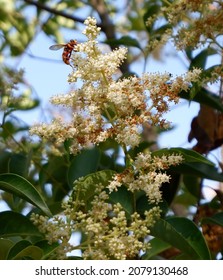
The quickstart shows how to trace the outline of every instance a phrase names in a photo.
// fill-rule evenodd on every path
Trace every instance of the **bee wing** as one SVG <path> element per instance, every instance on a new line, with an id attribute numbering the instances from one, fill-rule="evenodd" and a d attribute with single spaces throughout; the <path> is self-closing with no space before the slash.
<path id="1" fill-rule="evenodd" d="M 64 44 L 57 44 L 50 46 L 49 49 L 52 50 L 58 50 L 64 47 L 66 45 Z"/>

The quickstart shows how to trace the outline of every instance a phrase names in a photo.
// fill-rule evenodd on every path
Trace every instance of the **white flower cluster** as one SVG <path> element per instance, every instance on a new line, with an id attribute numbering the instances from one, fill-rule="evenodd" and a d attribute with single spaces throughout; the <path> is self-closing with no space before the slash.
<path id="1" fill-rule="evenodd" d="M 172 39 L 174 42 L 177 49 L 184 50 L 189 47 L 191 49 L 196 49 L 205 46 L 210 45 L 218 50 L 223 48 L 218 34 L 222 34 L 223 12 L 222 14 L 223 5 L 223 1 L 209 0 L 179 0 L 170 2 L 166 5 L 161 7 L 161 9 L 151 17 L 147 18 L 146 25 L 151 28 L 158 20 L 167 19 L 171 27 L 167 28 L 164 33 L 160 37 L 158 41 L 154 35 L 154 39 L 150 40 L 148 48 L 154 50 L 158 46 L 163 46 L 166 41 Z"/>
<path id="2" fill-rule="evenodd" d="M 176 165 L 182 162 L 183 158 L 179 155 L 174 155 L 158 157 L 153 157 L 149 152 L 145 154 L 139 153 L 136 158 L 132 165 L 133 168 L 130 168 L 122 173 L 116 174 L 108 187 L 110 192 L 117 191 L 119 186 L 125 185 L 129 191 L 134 192 L 138 190 L 143 190 L 146 194 L 150 203 L 154 203 L 158 204 L 162 199 L 162 195 L 160 191 L 160 186 L 164 183 L 170 181 L 170 176 L 163 172 L 160 172 L 166 169 L 172 165 Z"/>
<path id="3" fill-rule="evenodd" d="M 77 46 L 78 52 L 75 52 L 72 57 L 73 66 L 75 70 L 69 77 L 69 82 L 74 83 L 81 80 L 81 86 L 75 90 L 66 95 L 57 95 L 50 100 L 56 105 L 62 105 L 72 109 L 72 119 L 66 123 L 59 119 L 54 120 L 50 125 L 42 124 L 34 126 L 31 130 L 31 134 L 36 134 L 50 141 L 59 147 L 66 140 L 71 141 L 70 152 L 75 154 L 82 149 L 106 140 L 109 137 L 114 139 L 123 147 L 129 146 L 134 147 L 140 143 L 140 134 L 142 125 L 146 123 L 150 125 L 158 125 L 164 127 L 168 127 L 168 122 L 163 118 L 163 114 L 169 110 L 169 101 L 178 102 L 178 93 L 182 90 L 188 90 L 191 81 L 197 81 L 200 71 L 196 69 L 190 72 L 184 77 L 178 77 L 169 84 L 167 83 L 170 78 L 168 73 L 162 74 L 158 73 L 152 74 L 144 74 L 142 78 L 134 77 L 120 79 L 116 82 L 113 77 L 121 64 L 126 57 L 127 49 L 123 47 L 117 49 L 109 53 L 102 53 L 97 44 L 96 39 L 100 30 L 96 25 L 96 20 L 93 18 L 89 18 L 84 22 L 87 26 L 83 33 L 87 36 L 88 41 Z"/>
<path id="4" fill-rule="evenodd" d="M 95 40 L 99 34 L 100 32 L 100 27 L 96 27 L 97 22 L 95 18 L 89 17 L 85 20 L 84 24 L 87 26 L 86 28 L 83 32 L 84 36 L 85 34 L 86 36 L 89 40 L 89 41 L 91 40 Z"/>
<path id="5" fill-rule="evenodd" d="M 140 129 L 143 124 L 164 126 L 168 125 L 166 120 L 162 118 L 169 108 L 169 102 L 178 102 L 178 94 L 182 89 L 187 90 L 190 82 L 198 79 L 199 69 L 189 73 L 186 77 L 179 77 L 168 84 L 170 77 L 168 73 L 145 74 L 142 78 L 133 77 L 114 80 L 114 75 L 125 58 L 127 52 L 127 48 L 120 48 L 108 53 L 102 53 L 97 45 L 96 39 L 100 31 L 96 24 L 96 19 L 89 18 L 84 22 L 87 26 L 84 32 L 88 39 L 86 43 L 77 45 L 79 53 L 75 52 L 72 57 L 73 65 L 76 70 L 68 77 L 71 83 L 81 80 L 81 86 L 66 95 L 56 96 L 50 100 L 55 104 L 61 104 L 73 110 L 71 121 L 66 123 L 59 118 L 55 120 L 49 125 L 38 125 L 32 128 L 31 132 L 55 143 L 59 146 L 67 139 L 71 143 L 70 152 L 74 154 L 85 148 L 111 138 L 118 142 L 128 157 L 128 147 L 132 148 L 140 144 Z M 56 241 L 60 242 L 60 252 L 67 253 L 74 249 L 81 249 L 85 259 L 126 259 L 136 257 L 140 251 L 148 249 L 150 245 L 145 241 L 150 229 L 160 214 L 158 203 L 162 200 L 160 187 L 164 182 L 169 182 L 170 178 L 164 171 L 171 165 L 179 164 L 182 160 L 181 155 L 173 155 L 157 157 L 148 152 L 138 154 L 134 159 L 130 159 L 129 164 L 123 172 L 115 175 L 112 180 L 103 186 L 101 182 L 94 186 L 94 196 L 87 206 L 85 205 L 83 188 L 75 188 L 67 203 L 64 203 L 64 218 L 55 217 L 50 220 L 33 215 L 33 220 L 51 243 Z M 125 188 L 133 195 L 140 191 L 145 194 L 152 208 L 141 215 L 135 210 L 127 214 L 121 203 L 110 201 L 110 193 L 118 191 L 120 187 Z M 77 246 L 71 246 L 69 242 L 70 235 L 78 230 L 84 234 L 85 240 Z M 82 198 L 78 195 L 82 192 Z"/>
<path id="6" fill-rule="evenodd" d="M 92 208 L 87 212 L 80 210 L 77 211 L 77 205 L 70 199 L 66 206 L 64 203 L 66 219 L 62 219 L 57 216 L 50 220 L 38 215 L 33 214 L 31 218 L 35 225 L 39 227 L 40 232 L 44 233 L 47 239 L 51 244 L 57 240 L 61 245 L 54 252 L 58 254 L 56 258 L 66 258 L 66 253 L 76 249 L 82 249 L 82 257 L 85 259 L 104 259 L 102 260 L 113 259 L 124 260 L 130 258 L 134 258 L 139 255 L 140 249 L 144 251 L 150 248 L 150 244 L 145 241 L 145 237 L 150 233 L 149 228 L 154 225 L 155 221 L 160 217 L 160 211 L 159 207 L 154 207 L 150 210 L 144 213 L 145 217 L 143 219 L 138 213 L 134 212 L 131 216 L 127 218 L 122 206 L 118 203 L 112 205 L 105 201 L 108 199 L 108 195 L 103 190 L 101 195 L 95 196 L 92 202 Z M 85 241 L 81 244 L 71 245 L 69 242 L 72 232 L 75 232 L 80 231 L 84 233 L 85 237 Z"/>

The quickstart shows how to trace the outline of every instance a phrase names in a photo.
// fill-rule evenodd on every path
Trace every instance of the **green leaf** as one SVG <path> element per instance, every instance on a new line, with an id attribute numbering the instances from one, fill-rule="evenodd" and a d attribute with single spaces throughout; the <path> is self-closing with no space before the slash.
<path id="1" fill-rule="evenodd" d="M 149 27 L 146 23 L 148 18 L 152 17 L 155 13 L 156 15 L 158 14 L 160 10 L 160 6 L 155 3 L 148 3 L 149 5 L 146 12 L 145 13 L 143 17 L 144 22 L 146 29 L 149 33 L 151 33 L 154 25 L 154 23 L 150 26 Z"/>
<path id="2" fill-rule="evenodd" d="M 20 240 L 19 242 L 15 243 L 13 247 L 11 248 L 7 257 L 8 260 L 14 259 L 16 256 L 18 254 L 24 249 L 29 246 L 32 245 L 30 241 L 26 240 Z"/>
<path id="3" fill-rule="evenodd" d="M 195 198 L 200 199 L 200 183 L 198 178 L 197 177 L 190 174 L 184 174 L 183 179 L 183 180 L 185 187 L 193 197 L 192 199 Z"/>
<path id="4" fill-rule="evenodd" d="M 161 215 L 165 215 L 165 214 L 169 209 L 168 205 L 166 201 L 163 201 L 161 202 L 157 205 L 153 203 L 153 204 L 148 201 L 148 198 L 144 192 L 143 191 L 141 196 L 140 194 L 139 196 L 136 200 L 136 210 L 140 215 L 144 215 L 145 211 L 149 211 L 150 210 L 156 206 L 158 206 L 161 210 Z"/>
<path id="5" fill-rule="evenodd" d="M 102 151 L 101 153 L 99 165 L 99 170 L 103 170 L 110 169 L 114 170 L 115 168 L 115 163 L 113 158 L 111 158 L 113 157 L 109 155 Z"/>
<path id="6" fill-rule="evenodd" d="M 11 240 L 7 239 L 0 238 L 0 260 L 6 260 L 7 258 L 8 253 L 10 249 L 14 244 Z"/>
<path id="7" fill-rule="evenodd" d="M 52 216 L 52 215 L 48 207 L 43 199 L 40 194 L 32 184 L 24 178 L 16 174 L 9 173 L 7 174 L 0 174 L 0 188 L 5 191 L 13 194 L 24 199 L 37 207 L 42 211 L 48 216 Z"/>
<path id="8" fill-rule="evenodd" d="M 126 187 L 122 186 L 123 187 L 118 188 L 118 190 L 114 192 L 112 192 L 109 196 L 109 200 L 113 203 L 120 203 L 125 211 L 127 215 L 127 218 L 130 218 L 130 215 L 133 214 L 133 197 L 133 193 L 127 190 Z"/>
<path id="9" fill-rule="evenodd" d="M 78 195 L 78 199 L 81 200 L 83 200 L 86 204 L 92 200 L 95 194 L 95 190 L 96 190 L 98 184 L 100 184 L 106 187 L 112 179 L 113 175 L 114 177 L 115 172 L 111 170 L 102 170 L 104 171 L 99 171 L 95 173 L 91 174 L 88 175 L 83 178 L 82 178 L 76 182 L 74 187 L 76 191 L 77 189 L 80 190 L 82 190 L 77 194 L 75 191 L 74 195 Z"/>
<path id="10" fill-rule="evenodd" d="M 151 33 L 151 40 L 157 39 L 155 40 L 161 40 L 162 37 L 167 30 L 171 28 L 171 25 L 169 24 L 166 24 L 162 25 L 162 26 L 158 28 L 153 30 Z"/>
<path id="11" fill-rule="evenodd" d="M 187 47 L 185 50 L 185 52 L 187 56 L 189 59 L 190 60 L 194 59 L 193 58 L 193 48 L 191 47 Z"/>
<path id="12" fill-rule="evenodd" d="M 201 223 L 204 224 L 216 224 L 223 227 L 223 212 L 220 212 L 216 214 L 211 217 L 207 217 L 202 219 Z"/>
<path id="13" fill-rule="evenodd" d="M 210 67 L 205 69 L 205 70 L 202 71 L 201 76 L 201 80 L 204 78 L 213 78 L 213 73 L 215 73 L 218 68 L 218 72 L 220 68 L 221 70 L 223 66 L 220 64 L 216 64 L 218 65 L 214 65 Z M 218 78 L 217 76 L 216 79 Z"/>
<path id="14" fill-rule="evenodd" d="M 26 248 L 17 255 L 14 259 L 21 260 L 19 259 L 37 260 L 41 260 L 42 258 L 43 253 L 41 249 L 33 245 L 30 246 Z"/>
<path id="15" fill-rule="evenodd" d="M 152 238 L 154 239 L 150 240 L 151 249 L 147 250 L 145 254 L 142 255 L 142 259 L 145 260 L 153 259 L 153 257 L 172 247 L 169 243 L 163 241 L 158 238 Z"/>
<path id="16" fill-rule="evenodd" d="M 38 247 L 33 245 L 29 245 L 16 254 L 13 258 L 10 259 L 15 260 L 41 260 L 42 258 L 43 253 L 41 249 Z M 10 252 L 9 253 L 10 255 Z"/>
<path id="17" fill-rule="evenodd" d="M 100 152 L 98 148 L 94 148 L 94 149 L 85 150 L 83 151 L 79 154 L 74 157 L 68 170 L 68 181 L 71 188 L 73 187 L 73 185 L 74 181 L 81 177 L 83 177 L 91 173 L 95 172 L 98 168 L 98 166 L 100 158 Z"/>
<path id="18" fill-rule="evenodd" d="M 43 252 L 42 260 L 43 259 L 48 259 L 49 256 L 50 258 L 50 255 L 54 253 L 60 245 L 57 243 L 49 244 L 47 240 L 42 240 L 37 242 L 36 241 L 35 246 L 36 246 L 40 248 Z"/>
<path id="19" fill-rule="evenodd" d="M 0 213 L 0 237 L 22 236 L 43 236 L 28 218 L 18 213 L 10 211 L 5 211 Z"/>
<path id="20" fill-rule="evenodd" d="M 67 160 L 64 156 L 60 156 L 50 155 L 47 163 L 43 165 L 39 174 L 39 181 L 44 190 L 44 185 L 48 183 L 52 185 L 53 185 L 52 191 L 52 195 L 53 201 L 62 201 L 64 197 L 68 194 L 71 188 L 68 184 L 67 179 L 68 164 Z"/>
<path id="21" fill-rule="evenodd" d="M 27 156 L 27 155 L 15 153 L 11 153 L 6 151 L 1 151 L 0 158 L 0 173 L 13 173 L 17 174 L 21 176 L 26 176 L 28 171 L 28 167 L 30 162 Z"/>
<path id="22" fill-rule="evenodd" d="M 223 105 L 221 101 L 220 97 L 215 94 L 204 88 L 199 88 L 198 90 L 197 88 L 196 94 L 195 94 L 193 99 L 191 99 L 191 97 L 190 92 L 181 91 L 179 94 L 179 98 L 180 97 L 187 100 L 196 102 L 202 104 L 206 105 L 221 112 L 223 112 Z"/>
<path id="23" fill-rule="evenodd" d="M 106 40 L 106 43 L 110 45 L 111 46 L 117 46 L 122 45 L 130 47 L 135 47 L 140 49 L 141 51 L 142 49 L 138 41 L 135 39 L 129 36 L 122 36 L 121 38 L 117 39 L 112 39 Z"/>
<path id="24" fill-rule="evenodd" d="M 66 177 L 68 165 L 66 161 L 65 157 L 60 156 L 50 155 L 47 163 L 43 165 L 43 166 L 40 173 L 40 178 L 39 180 L 41 184 L 43 184 L 51 182 L 55 182 L 55 181 L 61 184 L 62 184 L 66 183 L 67 179 L 67 175 Z"/>
<path id="25" fill-rule="evenodd" d="M 185 174 L 192 175 L 202 178 L 204 178 L 216 181 L 223 182 L 223 173 L 218 173 L 218 169 L 213 166 L 210 166 L 210 165 L 198 162 L 190 163 L 186 163 L 183 163 L 177 166 L 171 167 L 170 170 L 177 172 L 181 174 Z"/>
<path id="26" fill-rule="evenodd" d="M 142 152 L 150 147 L 156 143 L 154 142 L 142 141 L 144 142 L 142 142 L 136 147 L 129 149 L 128 153 L 131 157 L 133 160 L 137 155 L 138 153 Z"/>
<path id="27" fill-rule="evenodd" d="M 28 172 L 28 170 L 30 162 L 28 157 L 26 156 L 28 155 L 18 154 L 11 154 L 10 160 L 8 166 L 9 164 L 9 172 L 17 174 L 21 176 L 27 176 Z"/>
<path id="28" fill-rule="evenodd" d="M 2 128 L 0 132 L 0 135 L 3 139 L 4 137 L 4 140 L 16 133 L 17 129 L 18 129 L 15 124 L 10 121 L 5 121 L 5 122 L 2 126 Z M 11 155 L 11 153 L 7 151 L 2 151 L 0 152 L 5 154 L 3 155 L 5 156 L 6 154 Z M 8 168 L 8 167 L 7 163 L 6 165 L 1 166 L 1 170 L 4 167 Z M 2 154 L 1 155 L 2 158 Z"/>
<path id="29" fill-rule="evenodd" d="M 167 169 L 166 174 L 171 177 L 170 178 L 168 182 L 165 182 L 161 184 L 160 190 L 162 194 L 162 199 L 170 206 L 172 203 L 180 187 L 181 178 L 181 174 L 179 173 L 177 173 L 172 170 L 172 173 L 169 169 L 168 171 Z"/>
<path id="30" fill-rule="evenodd" d="M 213 163 L 209 160 L 200 154 L 192 150 L 190 150 L 182 148 L 165 148 L 156 151 L 152 153 L 152 156 L 164 156 L 162 155 L 169 156 L 175 154 L 179 154 L 183 156 L 183 162 L 193 163 L 194 162 L 199 163 L 203 163 L 212 166 L 214 166 L 214 163 Z"/>
<path id="31" fill-rule="evenodd" d="M 203 50 L 197 55 L 193 58 L 190 65 L 189 70 L 192 70 L 195 66 L 196 68 L 200 68 L 204 69 L 206 64 L 206 62 L 209 56 L 212 55 L 216 54 L 217 53 L 216 49 L 211 48 L 207 48 Z"/>
<path id="32" fill-rule="evenodd" d="M 214 164 L 211 161 L 204 157 L 200 154 L 194 151 L 181 148 L 172 148 L 168 149 L 163 149 L 156 151 L 151 154 L 154 156 L 160 156 L 164 155 L 167 156 L 173 154 L 181 154 L 183 157 L 184 161 L 180 164 L 176 166 L 171 166 L 169 169 L 170 172 L 174 172 L 182 174 L 186 174 L 193 175 L 198 177 L 205 178 L 217 181 L 223 182 L 223 173 L 219 173 L 217 169 Z"/>
<path id="33" fill-rule="evenodd" d="M 165 220 L 161 219 L 157 221 L 153 228 L 151 230 L 151 235 L 158 238 L 167 243 L 180 250 L 190 258 L 188 259 L 197 260 L 210 260 L 211 258 L 210 253 L 207 246 L 202 234 L 197 226 L 193 222 L 186 218 L 180 217 L 170 217 Z"/>
<path id="34" fill-rule="evenodd" d="M 187 208 L 191 206 L 196 206 L 197 204 L 198 199 L 190 193 L 187 191 L 185 192 L 184 192 L 178 195 L 174 198 L 174 204 L 176 204 L 187 207 Z"/>

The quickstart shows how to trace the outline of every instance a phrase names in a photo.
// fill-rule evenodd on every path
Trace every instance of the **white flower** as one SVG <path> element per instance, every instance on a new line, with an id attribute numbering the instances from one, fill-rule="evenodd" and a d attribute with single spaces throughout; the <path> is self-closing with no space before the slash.
<path id="1" fill-rule="evenodd" d="M 141 138 L 139 132 L 138 127 L 134 125 L 130 126 L 127 126 L 122 129 L 124 130 L 119 130 L 119 132 L 116 137 L 117 142 L 121 144 L 126 144 L 124 145 L 134 147 L 139 145 Z"/>

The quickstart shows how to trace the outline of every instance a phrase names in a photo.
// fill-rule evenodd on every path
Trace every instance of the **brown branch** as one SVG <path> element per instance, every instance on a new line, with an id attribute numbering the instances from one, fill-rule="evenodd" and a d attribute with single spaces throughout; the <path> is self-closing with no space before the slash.
<path id="1" fill-rule="evenodd" d="M 85 19 L 80 18 L 64 12 L 50 7 L 43 4 L 37 1 L 27 0 L 23 0 L 28 4 L 33 5 L 42 10 L 44 10 L 52 14 L 57 15 L 64 17 L 68 19 L 70 19 L 76 22 L 83 23 Z"/>
<path id="2" fill-rule="evenodd" d="M 109 13 L 104 0 L 93 0 L 89 1 L 91 5 L 97 12 L 101 20 L 101 26 L 102 30 L 105 34 L 108 40 L 109 39 L 115 39 L 116 36 L 115 31 L 115 27 L 111 20 L 109 16 Z"/>
<path id="3" fill-rule="evenodd" d="M 89 1 L 92 6 L 97 12 L 101 20 L 101 28 L 102 30 L 105 34 L 108 40 L 111 39 L 116 39 L 115 25 L 112 22 L 109 16 L 109 12 L 106 6 L 106 4 L 104 0 L 93 0 Z M 123 74 L 129 72 L 129 66 L 127 61 L 123 61 L 125 62 L 120 66 L 120 70 L 121 70 Z M 111 46 L 111 49 L 114 49 L 118 46 Z"/>

